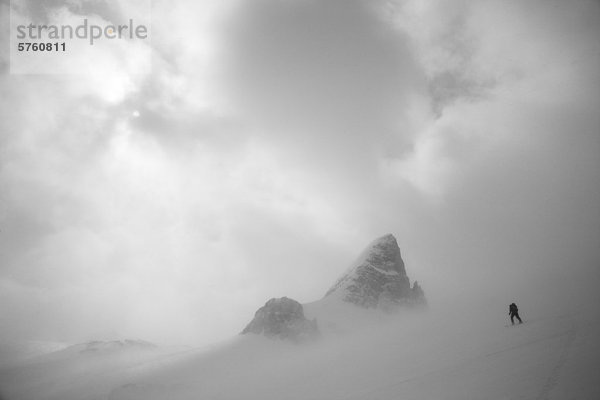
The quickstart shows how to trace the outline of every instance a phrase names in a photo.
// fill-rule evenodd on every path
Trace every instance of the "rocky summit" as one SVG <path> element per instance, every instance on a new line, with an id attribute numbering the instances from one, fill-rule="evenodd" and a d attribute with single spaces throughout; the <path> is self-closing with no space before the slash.
<path id="1" fill-rule="evenodd" d="M 345 301 L 367 308 L 393 309 L 397 305 L 425 305 L 425 300 L 424 292 L 417 282 L 411 287 L 409 278 L 406 273 L 404 263 L 401 257 L 400 250 L 396 239 L 391 233 L 372 242 L 352 265 L 349 269 L 328 291 L 325 296 L 339 296 Z"/>
<path id="2" fill-rule="evenodd" d="M 286 297 L 270 299 L 264 306 L 257 310 L 253 319 L 242 332 L 242 334 L 254 333 L 255 334 L 261 334 L 272 338 L 289 339 L 295 341 L 302 341 L 311 340 L 317 337 L 319 333 L 316 320 L 307 320 L 304 315 L 303 306 L 298 302 L 292 299 Z"/>
<path id="3" fill-rule="evenodd" d="M 388 234 L 372 242 L 346 272 L 329 290 L 323 299 L 306 305 L 308 314 L 312 317 L 318 317 L 325 332 L 333 326 L 337 329 L 343 324 L 330 314 L 332 305 L 350 303 L 363 308 L 375 308 L 393 312 L 400 306 L 420 306 L 426 304 L 424 292 L 416 281 L 412 286 L 407 275 L 396 238 L 392 235 Z M 284 297 L 270 299 L 264 306 L 257 310 L 253 319 L 243 330 L 242 334 L 254 333 L 272 338 L 287 339 L 295 341 L 304 341 L 315 338 L 320 335 L 316 319 L 309 320 L 305 317 L 303 305 L 292 299 Z"/>

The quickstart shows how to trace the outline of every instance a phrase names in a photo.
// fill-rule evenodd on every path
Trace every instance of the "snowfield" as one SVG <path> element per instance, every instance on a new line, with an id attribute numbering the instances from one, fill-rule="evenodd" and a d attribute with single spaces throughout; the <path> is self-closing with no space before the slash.
<path id="1" fill-rule="evenodd" d="M 524 325 L 509 326 L 508 317 L 490 313 L 462 313 L 461 309 L 431 310 L 422 313 L 402 312 L 391 316 L 378 311 L 362 309 L 330 299 L 304 305 L 306 317 L 318 319 L 322 337 L 315 343 L 299 344 L 252 335 L 239 335 L 212 347 L 190 350 L 155 348 L 151 346 L 124 346 L 88 352 L 65 350 L 48 354 L 2 370 L 0 377 L 2 400 L 173 399 L 292 399 L 313 400 L 370 399 L 600 399 L 600 386 L 596 380 L 600 375 L 599 357 L 600 320 L 595 313 L 581 310 L 577 313 L 560 311 L 544 313 L 539 310 L 523 310 Z"/>

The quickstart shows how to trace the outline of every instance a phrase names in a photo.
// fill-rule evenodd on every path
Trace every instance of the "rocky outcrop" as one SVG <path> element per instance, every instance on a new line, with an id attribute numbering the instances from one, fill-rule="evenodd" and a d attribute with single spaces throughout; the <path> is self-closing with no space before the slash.
<path id="1" fill-rule="evenodd" d="M 425 295 L 423 290 L 416 280 L 415 281 L 411 290 L 410 300 L 411 298 L 415 303 L 423 305 L 426 303 Z"/>
<path id="2" fill-rule="evenodd" d="M 273 338 L 288 339 L 295 341 L 305 341 L 315 339 L 319 334 L 316 320 L 307 320 L 304 315 L 303 306 L 298 302 L 292 299 L 285 297 L 281 298 L 272 298 L 262 307 L 256 311 L 254 318 L 246 327 L 242 332 L 242 334 L 254 333 Z"/>
<path id="3" fill-rule="evenodd" d="M 397 310 L 399 306 L 421 306 L 426 304 L 425 295 L 420 285 L 415 281 L 412 287 L 406 272 L 397 241 L 393 235 L 388 234 L 372 242 L 343 276 L 327 291 L 324 299 L 307 304 L 310 316 L 318 316 L 326 332 L 330 324 L 337 319 L 328 314 L 337 309 L 334 305 L 346 302 L 365 308 L 375 308 L 391 311 Z M 242 334 L 252 333 L 274 338 L 302 341 L 314 339 L 320 335 L 316 319 L 308 320 L 305 316 L 302 304 L 286 297 L 271 299 L 255 313 L 253 320 L 243 329 Z"/>
<path id="4" fill-rule="evenodd" d="M 345 301 L 367 308 L 393 309 L 396 305 L 425 305 L 425 300 L 424 292 L 417 282 L 411 287 L 409 278 L 406 273 L 405 268 L 396 239 L 393 235 L 388 234 L 372 242 L 350 268 L 327 292 L 326 296 L 338 295 Z"/>

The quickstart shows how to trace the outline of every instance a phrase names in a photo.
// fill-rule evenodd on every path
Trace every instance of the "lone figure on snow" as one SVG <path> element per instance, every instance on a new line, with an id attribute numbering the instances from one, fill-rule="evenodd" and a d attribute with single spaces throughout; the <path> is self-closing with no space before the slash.
<path id="1" fill-rule="evenodd" d="M 509 305 L 509 314 L 511 318 L 511 322 L 514 326 L 514 318 L 516 317 L 519 321 L 519 323 L 522 323 L 522 321 L 518 313 L 518 308 L 515 303 L 513 303 Z"/>

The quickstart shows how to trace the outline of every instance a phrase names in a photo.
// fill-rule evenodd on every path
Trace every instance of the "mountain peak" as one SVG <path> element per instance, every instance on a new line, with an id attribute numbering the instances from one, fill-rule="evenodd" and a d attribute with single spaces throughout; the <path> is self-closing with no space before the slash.
<path id="1" fill-rule="evenodd" d="M 347 271 L 327 292 L 326 296 L 337 294 L 345 301 L 367 308 L 372 308 L 376 307 L 387 308 L 396 304 L 421 304 L 425 302 L 423 291 L 418 284 L 411 288 L 396 238 L 391 234 L 386 234 L 371 242 Z"/>
<path id="2" fill-rule="evenodd" d="M 400 249 L 396 239 L 393 234 L 387 234 L 372 241 L 366 248 L 361 255 L 353 265 L 355 267 L 359 264 L 367 263 L 372 266 L 386 272 L 391 273 L 395 272 L 400 275 L 405 276 L 406 274 L 404 263 L 401 257 Z"/>

